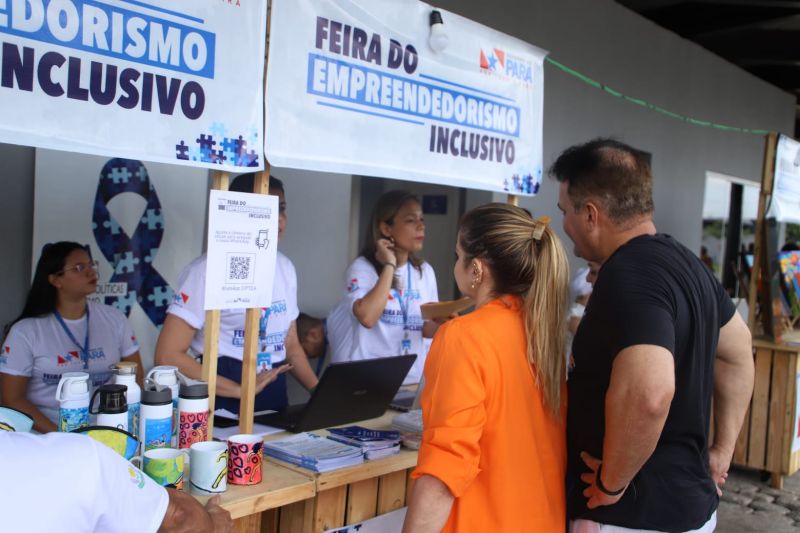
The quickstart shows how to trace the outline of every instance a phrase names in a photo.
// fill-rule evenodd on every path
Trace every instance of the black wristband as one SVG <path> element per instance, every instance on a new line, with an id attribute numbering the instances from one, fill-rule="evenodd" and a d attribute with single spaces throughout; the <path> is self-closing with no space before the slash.
<path id="1" fill-rule="evenodd" d="M 395 271 L 397 268 L 396 264 L 388 262 L 383 264 L 384 268 L 386 266 L 391 266 Z"/>
<path id="2" fill-rule="evenodd" d="M 602 467 L 602 463 L 600 463 L 596 471 L 596 475 L 595 486 L 603 493 L 611 497 L 616 497 L 623 493 L 627 487 L 627 485 L 623 486 L 621 489 L 614 491 L 609 490 L 603 485 L 601 477 Z"/>

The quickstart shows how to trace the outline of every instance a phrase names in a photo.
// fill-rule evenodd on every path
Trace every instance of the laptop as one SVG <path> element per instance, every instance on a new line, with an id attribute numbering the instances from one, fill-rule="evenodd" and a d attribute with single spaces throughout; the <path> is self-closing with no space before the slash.
<path id="1" fill-rule="evenodd" d="M 254 421 L 260 424 L 282 428 L 292 432 L 302 432 L 335 426 L 378 417 L 383 415 L 401 385 L 417 356 L 413 354 L 329 364 L 309 400 L 306 404 L 290 406 L 286 410 L 254 416 Z"/>
<path id="2" fill-rule="evenodd" d="M 424 387 L 424 377 L 415 390 L 399 390 L 390 403 L 390 408 L 398 411 L 405 412 L 420 409 L 420 399 L 422 391 Z"/>

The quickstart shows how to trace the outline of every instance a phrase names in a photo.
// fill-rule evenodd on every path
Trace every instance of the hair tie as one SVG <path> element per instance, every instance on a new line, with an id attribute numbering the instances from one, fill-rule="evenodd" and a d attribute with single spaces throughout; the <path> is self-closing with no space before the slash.
<path id="1" fill-rule="evenodd" d="M 544 232 L 550 221 L 550 217 L 543 215 L 536 220 L 531 234 L 531 238 L 535 240 L 540 240 Z"/>

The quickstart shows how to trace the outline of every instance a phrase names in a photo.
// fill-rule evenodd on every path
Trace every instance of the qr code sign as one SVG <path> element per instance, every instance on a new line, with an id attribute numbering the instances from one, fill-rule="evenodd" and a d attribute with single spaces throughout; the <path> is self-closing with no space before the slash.
<path id="1" fill-rule="evenodd" d="M 255 261 L 255 254 L 227 254 L 227 276 L 226 283 L 253 283 L 254 279 Z"/>

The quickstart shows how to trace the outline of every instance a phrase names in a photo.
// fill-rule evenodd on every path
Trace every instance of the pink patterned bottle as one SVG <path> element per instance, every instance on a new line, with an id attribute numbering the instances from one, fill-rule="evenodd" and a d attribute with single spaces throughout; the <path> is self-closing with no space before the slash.
<path id="1" fill-rule="evenodd" d="M 189 448 L 193 443 L 206 441 L 208 437 L 209 406 L 208 399 L 208 385 L 204 381 L 189 385 L 182 384 L 179 391 L 178 408 L 178 420 L 179 424 L 178 437 L 178 448 Z"/>

